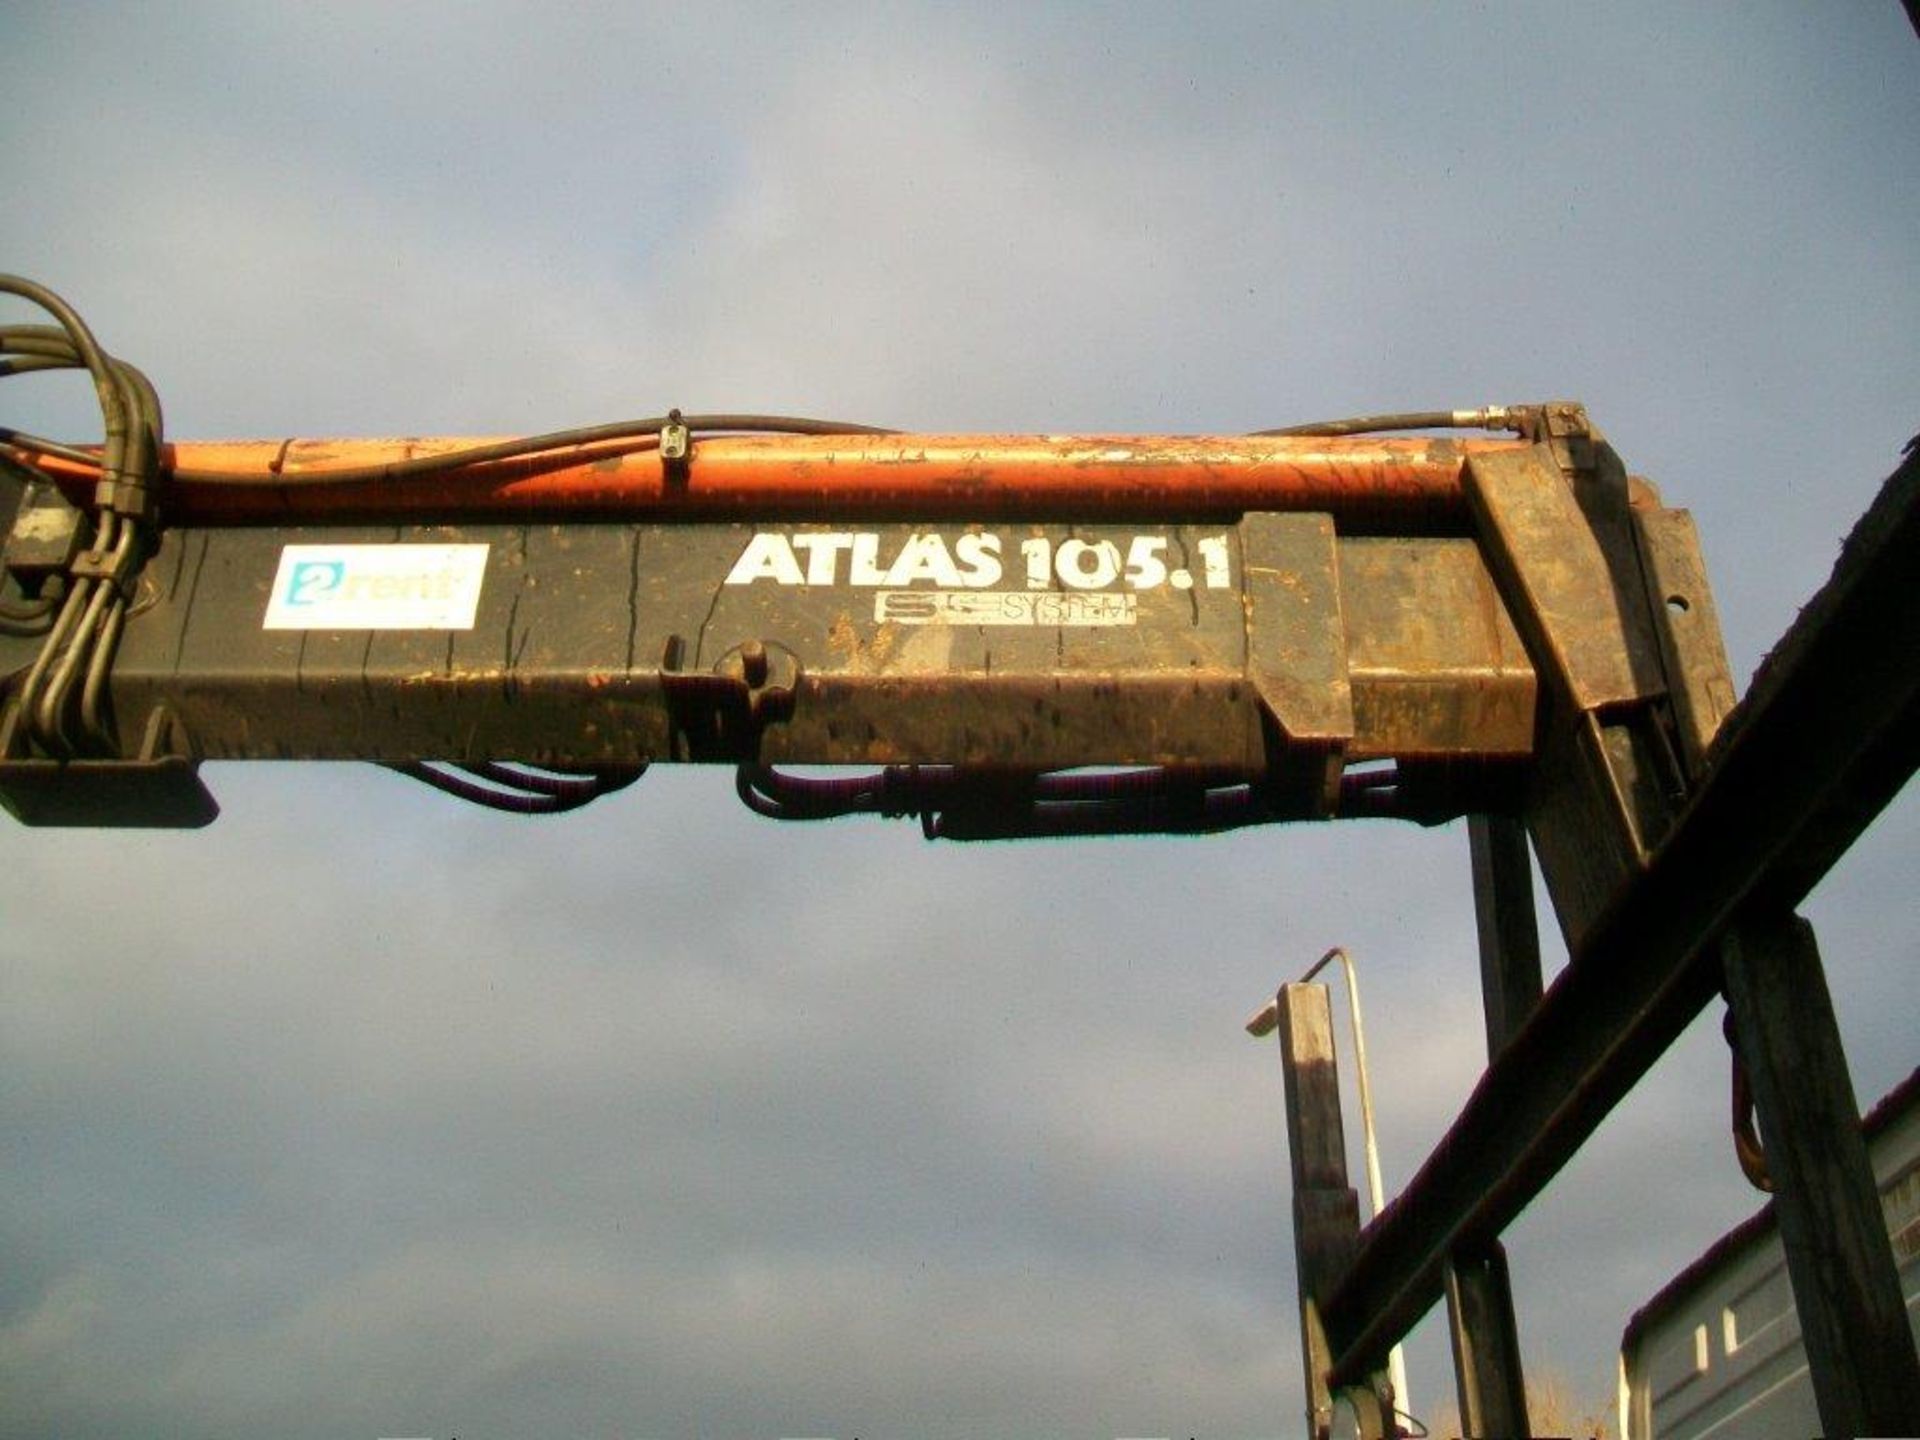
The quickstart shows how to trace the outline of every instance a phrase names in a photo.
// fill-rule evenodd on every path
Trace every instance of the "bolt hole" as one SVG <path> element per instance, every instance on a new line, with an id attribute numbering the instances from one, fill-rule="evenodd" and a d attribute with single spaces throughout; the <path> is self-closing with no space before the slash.
<path id="1" fill-rule="evenodd" d="M 1678 594 L 1671 594 L 1666 599 L 1666 605 L 1672 611 L 1679 614 L 1687 613 L 1690 608 L 1689 602 L 1685 596 Z"/>

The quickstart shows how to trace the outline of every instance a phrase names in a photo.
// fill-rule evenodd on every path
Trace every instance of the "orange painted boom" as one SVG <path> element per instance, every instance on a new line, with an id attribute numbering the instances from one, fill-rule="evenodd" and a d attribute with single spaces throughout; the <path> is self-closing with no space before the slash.
<path id="1" fill-rule="evenodd" d="M 470 438 L 184 442 L 170 445 L 161 505 L 169 522 L 211 524 L 295 523 L 305 521 L 474 519 L 547 513 L 610 518 L 937 519 L 1232 514 L 1253 510 L 1328 511 L 1354 525 L 1457 523 L 1464 507 L 1460 474 L 1468 454 L 1521 447 L 1521 440 L 1414 437 L 1086 436 L 838 434 L 834 435 L 716 435 L 695 439 L 683 465 L 663 461 L 653 436 L 570 448 L 425 475 L 348 483 L 329 483 L 328 472 L 388 464 L 492 443 Z M 77 484 L 94 478 L 84 465 L 42 455 L 43 469 Z"/>

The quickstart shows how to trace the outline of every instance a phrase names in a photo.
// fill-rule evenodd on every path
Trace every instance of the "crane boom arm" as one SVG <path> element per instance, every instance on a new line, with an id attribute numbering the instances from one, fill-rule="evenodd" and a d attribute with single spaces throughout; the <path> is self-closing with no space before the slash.
<path id="1" fill-rule="evenodd" d="M 70 308 L 28 281 L 3 280 L 61 323 L 0 329 L 13 368 L 87 367 L 101 393 L 107 440 L 97 448 L 0 433 L 0 515 L 12 513 L 0 592 L 0 800 L 29 823 L 201 823 L 215 812 L 194 772 L 202 759 L 370 759 L 517 808 L 568 809 L 662 761 L 731 762 L 755 808 L 796 817 L 859 808 L 920 815 L 932 834 L 964 835 L 1213 829 L 1272 820 L 1384 814 L 1423 821 L 1517 807 L 1544 742 L 1542 670 L 1563 671 L 1582 712 L 1665 703 L 1628 521 L 1630 486 L 1576 405 L 1407 414 L 1250 435 L 920 435 L 771 415 L 663 416 L 523 438 L 168 442 L 146 377 L 98 348 Z M 882 766 L 864 779 L 800 780 L 773 766 Z M 1567 552 L 1537 576 L 1509 550 Z M 1505 430 L 1506 436 L 1371 433 L 1406 428 Z"/>

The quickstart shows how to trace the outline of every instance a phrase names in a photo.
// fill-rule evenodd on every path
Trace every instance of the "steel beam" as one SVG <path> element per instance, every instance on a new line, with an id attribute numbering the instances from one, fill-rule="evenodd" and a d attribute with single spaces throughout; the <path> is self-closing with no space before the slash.
<path id="1" fill-rule="evenodd" d="M 574 768 L 673 761 L 962 766 L 982 775 L 1101 765 L 1195 766 L 1259 782 L 1262 817 L 1397 814 L 1426 819 L 1512 803 L 1536 732 L 1536 677 L 1473 541 L 1463 537 L 1342 537 L 1325 514 L 1251 514 L 1232 524 L 904 526 L 621 524 L 171 528 L 142 572 L 106 683 L 122 756 L 64 768 L 28 727 L 0 733 L 0 804 L 33 824 L 175 823 L 212 814 L 206 804 L 154 806 L 152 784 L 116 786 L 158 715 L 175 747 L 146 760 L 514 761 Z M 368 628 L 366 615 L 292 613 L 293 575 L 409 553 L 429 557 L 407 585 L 450 585 L 450 556 L 475 558 L 467 628 Z M 0 633 L 0 722 L 42 651 L 41 636 Z M 1345 762 L 1395 761 L 1338 805 L 1333 790 Z"/>
<path id="2" fill-rule="evenodd" d="M 1350 1262 L 1359 1226 L 1358 1195 L 1348 1181 L 1336 1054 L 1326 985 L 1300 983 L 1281 986 L 1275 1004 L 1283 1071 L 1294 1215 L 1294 1238 L 1308 1432 L 1319 1440 L 1331 1434 L 1335 1398 L 1346 1398 L 1355 1408 L 1363 1437 L 1374 1440 L 1384 1434 L 1384 1417 L 1379 1395 L 1384 1379 L 1376 1374 L 1359 1392 L 1337 1397 L 1326 1382 L 1332 1363 L 1320 1317 L 1320 1304 Z"/>
<path id="3" fill-rule="evenodd" d="M 1785 914 L 1748 918 L 1730 934 L 1722 949 L 1728 995 L 1737 1038 L 1754 1089 L 1779 1229 L 1822 1427 L 1828 1435 L 1920 1433 L 1920 1373 L 1897 1269 L 1817 946 L 1809 924 Z"/>
<path id="4" fill-rule="evenodd" d="M 1474 1251 L 1454 1254 L 1447 1267 L 1446 1289 L 1462 1434 L 1471 1437 L 1523 1436 L 1531 1433 L 1505 1249 L 1495 1240 Z"/>
<path id="5" fill-rule="evenodd" d="M 1451 1130 L 1399 1198 L 1362 1233 L 1360 1253 L 1323 1315 L 1338 1380 L 1364 1373 L 1440 1297 L 1447 1254 L 1501 1232 L 1541 1190 L 1721 986 L 1715 940 L 1750 900 L 1780 911 L 1795 906 L 1905 783 L 1920 757 L 1920 594 L 1912 582 L 1912 557 L 1920 552 L 1920 457 L 1909 455 L 1856 526 L 1827 585 L 1801 613 L 1721 732 L 1702 782 L 1647 865 L 1623 885 L 1530 1020 L 1482 1078 Z"/>
<path id="6" fill-rule="evenodd" d="M 1477 813 L 1467 819 L 1489 1060 L 1495 1059 L 1539 1004 L 1543 987 L 1536 912 L 1533 899 L 1531 866 L 1524 825 L 1510 817 Z"/>
<path id="7" fill-rule="evenodd" d="M 1513 817 L 1479 814 L 1468 819 L 1489 1062 L 1498 1056 L 1538 1005 L 1542 992 L 1541 968 L 1527 839 L 1523 825 Z M 1524 1374 L 1506 1255 L 1497 1239 L 1451 1254 L 1444 1274 L 1461 1428 L 1469 1436 L 1519 1435 L 1528 1432 Z"/>

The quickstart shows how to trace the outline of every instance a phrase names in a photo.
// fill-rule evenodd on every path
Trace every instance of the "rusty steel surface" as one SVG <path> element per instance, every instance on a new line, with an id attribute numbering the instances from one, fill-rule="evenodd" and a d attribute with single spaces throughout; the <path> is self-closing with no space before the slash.
<path id="1" fill-rule="evenodd" d="M 1920 452 L 1897 469 L 1848 539 L 1830 580 L 1803 610 L 1719 732 L 1699 786 L 1647 865 L 1620 888 L 1527 1023 L 1488 1068 L 1455 1123 L 1397 1199 L 1362 1233 L 1358 1257 L 1325 1311 L 1337 1378 L 1359 1378 L 1440 1298 L 1445 1255 L 1461 1244 L 1500 1233 L 1540 1191 L 1698 1013 L 1720 993 L 1722 977 L 1715 941 L 1752 905 L 1774 915 L 1794 908 L 1910 778 L 1920 757 L 1920 611 L 1912 582 L 1912 556 L 1920 551 Z"/>
<path id="2" fill-rule="evenodd" d="M 1641 867 L 1671 819 L 1674 800 L 1684 787 L 1683 766 L 1676 749 L 1667 677 L 1632 508 L 1635 488 L 1618 459 L 1576 408 L 1557 413 L 1564 437 L 1527 453 L 1476 455 L 1467 466 L 1466 488 L 1489 566 L 1540 673 L 1542 691 L 1539 781 L 1531 786 L 1526 816 L 1565 938 L 1573 949 L 1621 884 Z"/>
<path id="3" fill-rule="evenodd" d="M 854 534 L 805 525 L 609 524 L 169 529 L 141 578 L 111 679 L 115 710 L 131 718 L 164 706 L 204 758 L 514 759 L 585 764 L 692 758 L 859 764 L 914 762 L 1039 767 L 1100 763 L 1203 764 L 1260 772 L 1285 750 L 1316 758 L 1322 787 L 1343 759 L 1527 760 L 1532 748 L 1535 677 L 1471 541 L 1447 538 L 1339 538 L 1326 515 L 1255 515 L 1236 525 L 872 527 L 863 532 L 876 568 L 857 578 Z M 474 628 L 455 631 L 276 630 L 262 624 L 286 545 L 398 543 L 485 545 L 488 556 Z M 676 717 L 697 685 L 745 683 L 744 651 L 760 645 L 771 669 L 792 667 L 790 700 L 762 724 L 699 756 L 675 750 Z M 993 586 L 962 591 L 871 584 L 916 541 L 945 536 L 938 553 L 994 557 L 1004 572 Z M 1088 590 L 1027 590 L 1036 554 L 1076 554 L 1095 567 L 1101 552 L 1140 563 Z M 38 641 L 0 636 L 0 674 L 26 665 Z M 832 567 L 826 584 L 803 581 L 821 557 Z"/>
<path id="4" fill-rule="evenodd" d="M 1449 538 L 1343 537 L 1339 545 L 1340 586 L 1354 718 L 1353 758 L 1400 756 L 1530 756 L 1534 748 L 1536 681 L 1534 668 L 1474 540 Z"/>
<path id="5" fill-rule="evenodd" d="M 1677 739 L 1690 776 L 1698 774 L 1725 719 L 1738 699 L 1723 639 L 1717 609 L 1693 519 L 1687 511 L 1637 506 L 1633 514 L 1641 560 L 1668 682 Z"/>
<path id="6" fill-rule="evenodd" d="M 1575 709 L 1589 711 L 1629 704 L 1664 693 L 1665 682 L 1640 601 L 1639 579 L 1623 596 L 1618 580 L 1620 566 L 1594 506 L 1583 507 L 1574 484 L 1537 449 L 1513 453 L 1476 455 L 1469 467 L 1466 487 L 1492 567 L 1520 602 L 1513 607 L 1536 655 L 1551 658 L 1552 668 Z"/>
<path id="7" fill-rule="evenodd" d="M 326 473 L 447 453 L 491 442 L 481 438 L 305 439 L 175 443 L 167 446 L 167 467 L 186 476 L 167 484 L 166 514 L 183 523 L 288 523 L 294 520 L 404 518 L 439 520 L 531 515 L 770 519 L 1096 517 L 1236 515 L 1247 510 L 1325 511 L 1350 526 L 1427 528 L 1464 523 L 1461 469 L 1468 456 L 1525 448 L 1518 440 L 1386 437 L 890 435 L 719 435 L 694 439 L 684 466 L 663 459 L 651 438 L 578 447 L 387 483 L 316 484 Z M 93 473 L 70 461 L 41 456 L 41 468 L 79 484 Z M 283 484 L 211 484 L 190 477 L 214 470 Z"/>

